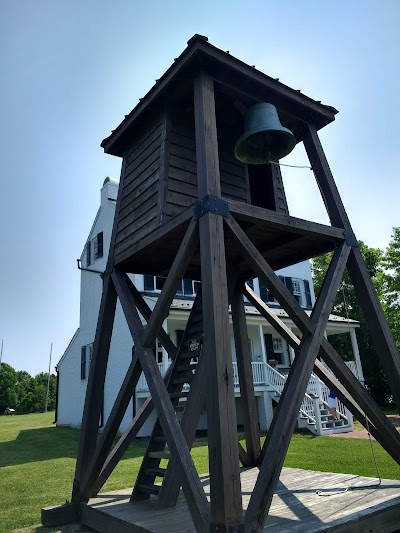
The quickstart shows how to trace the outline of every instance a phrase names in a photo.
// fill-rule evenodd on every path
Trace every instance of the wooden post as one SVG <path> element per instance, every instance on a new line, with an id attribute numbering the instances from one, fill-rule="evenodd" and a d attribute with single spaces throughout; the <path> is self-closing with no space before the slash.
<path id="1" fill-rule="evenodd" d="M 100 414 L 103 401 L 104 387 L 109 351 L 110 346 L 117 300 L 117 294 L 110 274 L 106 274 L 103 285 L 103 290 L 96 332 L 92 358 L 87 388 L 80 437 L 72 496 L 72 501 L 76 503 L 82 500 L 81 489 L 80 484 L 88 466 L 96 447 Z"/>
<path id="2" fill-rule="evenodd" d="M 259 531 L 263 525 L 264 519 L 269 509 L 296 422 L 300 406 L 303 399 L 315 360 L 318 354 L 330 313 L 345 267 L 350 248 L 344 243 L 335 252 L 322 286 L 319 297 L 312 313 L 312 331 L 304 335 L 300 345 L 300 349 L 291 369 L 270 428 L 263 450 L 263 457 L 258 478 L 245 515 L 245 528 L 250 531 Z"/>
<path id="3" fill-rule="evenodd" d="M 204 531 L 209 526 L 209 506 L 180 426 L 169 397 L 164 381 L 159 371 L 154 355 L 153 350 L 144 348 L 142 342 L 138 340 L 137 350 L 140 362 L 147 381 L 162 428 L 167 439 L 168 445 L 178 465 L 186 500 L 197 531 Z M 130 292 L 126 278 L 116 270 L 115 275 L 117 292 L 124 312 L 131 335 L 134 339 L 142 339 L 144 329 Z"/>
<path id="4" fill-rule="evenodd" d="M 304 139 L 304 144 L 312 167 L 323 197 L 332 224 L 345 229 L 347 236 L 353 240 L 353 247 L 348 260 L 348 271 L 365 315 L 371 336 L 383 367 L 396 403 L 400 412 L 400 356 L 394 340 L 361 253 L 356 243 L 352 228 L 338 191 L 332 174 L 314 125 L 308 124 L 308 134 Z"/>
<path id="5" fill-rule="evenodd" d="M 204 355 L 207 359 L 207 380 L 208 384 L 207 405 L 211 509 L 211 524 L 210 531 L 221 533 L 237 530 L 243 522 L 237 435 L 237 429 L 229 332 L 228 294 L 227 285 L 223 223 L 222 216 L 209 211 L 199 219 L 200 239 L 201 270 L 204 317 Z M 219 166 L 213 80 L 209 75 L 201 72 L 195 80 L 194 91 L 198 188 L 200 199 L 210 194 L 220 196 Z"/>
<path id="6" fill-rule="evenodd" d="M 386 451 L 400 464 L 400 436 L 391 423 L 365 389 L 359 382 L 329 342 L 324 338 L 321 345 L 321 354 L 333 372 L 327 370 L 321 362 L 316 360 L 314 364 L 314 372 L 338 397 L 366 428 L 367 426 L 366 418 L 368 417 L 371 433 Z M 267 321 L 271 324 L 297 353 L 301 342 L 291 330 L 250 288 L 246 286 L 245 295 Z"/>
<path id="7" fill-rule="evenodd" d="M 236 285 L 233 290 L 231 301 L 232 314 L 238 371 L 243 419 L 246 440 L 246 444 L 249 466 L 257 466 L 260 451 L 260 438 L 258 424 L 258 415 L 254 390 L 250 351 L 245 312 L 245 308 L 243 298 L 243 294 Z"/>

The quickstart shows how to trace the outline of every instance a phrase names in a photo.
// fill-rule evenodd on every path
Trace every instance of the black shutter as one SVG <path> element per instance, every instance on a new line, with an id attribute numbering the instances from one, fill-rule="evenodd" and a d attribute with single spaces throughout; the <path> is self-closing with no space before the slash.
<path id="1" fill-rule="evenodd" d="M 193 294 L 193 284 L 191 279 L 183 279 L 183 291 L 184 295 L 188 296 L 192 296 Z"/>
<path id="2" fill-rule="evenodd" d="M 89 240 L 86 245 L 86 266 L 89 266 L 91 263 L 91 243 Z"/>
<path id="3" fill-rule="evenodd" d="M 264 302 L 268 302 L 268 292 L 267 288 L 260 278 L 259 281 L 260 297 Z"/>
<path id="4" fill-rule="evenodd" d="M 306 301 L 306 306 L 310 308 L 312 307 L 312 302 L 311 298 L 310 285 L 308 280 L 303 280 L 304 284 Z"/>
<path id="5" fill-rule="evenodd" d="M 101 232 L 97 234 L 97 253 L 96 258 L 104 257 L 103 256 L 103 232 Z"/>
<path id="6" fill-rule="evenodd" d="M 284 282 L 289 291 L 293 294 L 293 287 L 292 278 L 290 277 L 285 277 L 284 280 Z"/>
<path id="7" fill-rule="evenodd" d="M 86 346 L 82 346 L 81 349 L 81 380 L 85 380 L 86 378 Z"/>
<path id="8" fill-rule="evenodd" d="M 144 290 L 147 291 L 154 291 L 154 276 L 144 274 L 143 278 L 144 280 Z"/>
<path id="9" fill-rule="evenodd" d="M 265 347 L 267 355 L 267 361 L 271 359 L 275 359 L 275 356 L 273 346 L 273 341 L 272 334 L 264 334 Z"/>

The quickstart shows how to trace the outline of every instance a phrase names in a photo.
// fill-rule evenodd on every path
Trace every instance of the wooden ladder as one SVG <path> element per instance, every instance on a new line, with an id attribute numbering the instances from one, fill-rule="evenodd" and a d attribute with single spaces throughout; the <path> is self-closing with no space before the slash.
<path id="1" fill-rule="evenodd" d="M 199 292 L 192 309 L 174 362 L 167 385 L 167 390 L 173 406 L 177 412 L 179 402 L 189 394 L 185 388 L 186 383 L 190 388 L 197 366 L 197 362 L 193 362 L 193 358 L 200 358 L 202 350 L 203 324 L 202 297 Z M 167 469 L 160 467 L 161 459 L 170 459 L 170 454 L 167 448 L 167 441 L 158 418 L 157 418 L 141 465 L 131 497 L 131 501 L 147 499 L 152 495 L 158 495 L 161 489 L 161 485 L 155 484 L 156 478 L 164 478 Z"/>

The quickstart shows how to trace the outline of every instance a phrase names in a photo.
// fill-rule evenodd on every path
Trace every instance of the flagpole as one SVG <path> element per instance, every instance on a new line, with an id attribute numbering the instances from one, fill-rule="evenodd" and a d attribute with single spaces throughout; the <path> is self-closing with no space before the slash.
<path id="1" fill-rule="evenodd" d="M 50 353 L 49 364 L 48 377 L 47 386 L 47 390 L 45 408 L 45 413 L 47 413 L 48 404 L 49 396 L 50 377 L 51 366 L 52 350 L 53 343 L 51 343 Z"/>
<path id="2" fill-rule="evenodd" d="M 3 349 L 3 345 L 4 341 L 3 338 L 1 344 L 0 359 L 0 372 L 1 370 L 2 359 Z"/>

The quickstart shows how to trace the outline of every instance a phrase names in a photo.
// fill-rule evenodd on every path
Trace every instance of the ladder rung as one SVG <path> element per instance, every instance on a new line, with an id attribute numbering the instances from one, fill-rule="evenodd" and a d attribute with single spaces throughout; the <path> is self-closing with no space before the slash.
<path id="1" fill-rule="evenodd" d="M 165 436 L 155 436 L 151 438 L 153 439 L 152 440 L 157 443 L 165 443 L 167 440 Z"/>
<path id="2" fill-rule="evenodd" d="M 145 475 L 160 477 L 164 477 L 166 472 L 166 469 L 162 468 L 144 468 L 143 470 Z"/>
<path id="3" fill-rule="evenodd" d="M 170 459 L 170 452 L 168 451 L 159 451 L 155 452 L 148 452 L 147 456 L 150 458 L 159 459 Z"/>
<path id="4" fill-rule="evenodd" d="M 198 363 L 196 363 L 185 362 L 180 364 L 175 367 L 177 371 L 181 372 L 185 371 L 189 371 L 196 370 L 197 364 Z"/>
<path id="5" fill-rule="evenodd" d="M 186 351 L 188 352 L 184 352 L 179 355 L 179 359 L 185 359 L 190 358 L 190 359 L 199 355 L 197 353 Z"/>
<path id="6" fill-rule="evenodd" d="M 190 384 L 192 378 L 190 377 L 184 377 L 182 378 L 176 378 L 171 381 L 171 382 L 172 385 L 187 384 L 185 383 Z"/>
<path id="7" fill-rule="evenodd" d="M 150 494 L 158 495 L 160 491 L 160 486 L 158 485 L 137 485 L 135 488 L 136 491 L 142 492 Z"/>
<path id="8" fill-rule="evenodd" d="M 169 396 L 171 399 L 176 398 L 182 398 L 187 397 L 189 393 L 187 392 L 173 392 L 175 393 L 170 393 Z"/>

